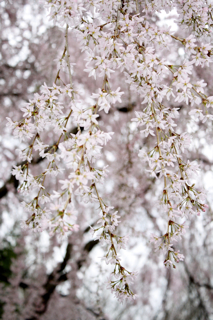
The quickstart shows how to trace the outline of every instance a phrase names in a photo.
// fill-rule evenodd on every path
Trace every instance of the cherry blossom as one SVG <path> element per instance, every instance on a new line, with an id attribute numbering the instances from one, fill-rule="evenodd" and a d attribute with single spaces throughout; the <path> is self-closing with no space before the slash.
<path id="1" fill-rule="evenodd" d="M 165 257 L 164 263 L 166 267 L 176 268 L 175 264 L 184 260 L 184 255 L 175 249 L 174 242 L 180 241 L 187 224 L 187 220 L 206 211 L 205 194 L 194 184 L 193 177 L 200 171 L 197 162 L 186 158 L 185 153 L 190 147 L 190 135 L 180 127 L 179 108 L 182 104 L 188 108 L 189 121 L 200 121 L 204 123 L 212 120 L 212 110 L 213 98 L 205 80 L 195 75 L 197 68 L 205 68 L 210 66 L 212 62 L 211 28 L 212 24 L 212 5 L 203 0 L 197 1 L 142 1 L 87 0 L 70 0 L 66 1 L 46 0 L 45 4 L 50 20 L 64 31 L 65 39 L 55 72 L 55 80 L 51 85 L 44 83 L 29 101 L 21 109 L 24 117 L 18 121 L 8 118 L 8 126 L 13 132 L 15 137 L 27 145 L 20 153 L 22 163 L 13 167 L 12 174 L 20 181 L 19 192 L 24 195 L 23 208 L 29 214 L 25 224 L 34 231 L 48 231 L 52 237 L 56 234 L 62 237 L 71 232 L 77 232 L 81 226 L 75 222 L 78 213 L 77 202 L 98 205 L 100 212 L 95 224 L 91 227 L 94 237 L 104 246 L 105 252 L 103 260 L 114 267 L 107 285 L 119 300 L 130 298 L 135 299 L 136 295 L 130 288 L 130 284 L 137 273 L 128 271 L 122 264 L 119 250 L 126 248 L 128 236 L 118 231 L 122 221 L 122 213 L 111 205 L 111 200 L 102 198 L 100 188 L 105 182 L 107 175 L 106 165 L 100 169 L 97 162 L 102 159 L 104 151 L 114 138 L 114 132 L 101 124 L 101 119 L 113 113 L 116 107 L 127 101 L 132 95 L 137 102 L 137 109 L 131 123 L 134 127 L 131 133 L 131 140 L 137 134 L 151 142 L 144 146 L 140 143 L 132 148 L 138 155 L 137 161 L 144 167 L 147 179 L 151 178 L 162 182 L 158 205 L 165 218 L 165 233 L 161 236 L 151 236 L 155 249 L 163 252 Z M 82 53 L 85 53 L 85 59 L 82 63 L 82 70 L 87 81 L 96 81 L 97 87 L 85 92 L 73 77 L 77 68 L 77 63 L 72 62 L 71 46 L 69 42 L 69 33 L 75 38 Z M 176 36 L 167 28 L 154 24 L 149 17 L 164 9 L 169 13 L 174 5 L 178 14 L 178 22 L 184 31 L 182 37 Z M 174 46 L 180 46 L 184 52 L 184 58 L 176 60 L 175 56 L 164 57 L 164 50 L 170 50 L 175 55 Z M 32 164 L 37 155 L 43 159 L 46 167 L 35 173 Z M 54 143 L 47 140 L 49 132 L 53 132 Z M 129 153 L 128 169 L 134 164 Z M 51 179 L 57 179 L 56 187 L 50 186 Z M 115 80 L 122 77 L 120 86 Z M 77 133 L 71 132 L 75 126 Z M 126 145 L 131 146 L 131 141 Z"/>

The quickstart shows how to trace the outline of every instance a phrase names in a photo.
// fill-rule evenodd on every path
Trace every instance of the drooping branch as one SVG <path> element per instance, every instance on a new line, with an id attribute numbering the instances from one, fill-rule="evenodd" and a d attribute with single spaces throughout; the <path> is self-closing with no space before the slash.
<path id="1" fill-rule="evenodd" d="M 8 185 L 13 185 L 14 188 L 17 189 L 19 185 L 19 181 L 11 174 L 4 184 L 0 189 L 0 199 L 6 196 L 9 191 Z M 122 107 L 116 107 L 116 111 L 117 110 L 122 113 L 126 113 L 131 112 L 135 105 L 135 103 L 130 104 L 132 105 L 126 105 Z M 30 164 L 32 165 L 36 165 L 40 163 L 46 159 L 43 157 L 39 157 L 37 158 L 32 160 Z M 76 127 L 74 127 L 69 133 L 75 134 L 78 132 L 78 128 Z M 27 162 L 28 161 L 23 161 L 18 163 L 17 162 L 16 166 L 22 166 L 26 164 Z M 52 144 L 46 151 L 47 152 L 54 146 L 56 145 L 56 142 Z M 84 128 L 81 128 L 81 132 L 83 129 Z M 100 116 L 99 119 L 101 118 Z"/>

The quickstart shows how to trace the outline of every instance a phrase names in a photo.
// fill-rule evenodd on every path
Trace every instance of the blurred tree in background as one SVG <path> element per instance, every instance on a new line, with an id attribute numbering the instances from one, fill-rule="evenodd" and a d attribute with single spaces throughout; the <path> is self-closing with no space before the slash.
<path id="1" fill-rule="evenodd" d="M 0 227 L 0 318 L 7 320 L 66 320 L 89 319 L 127 320 L 213 319 L 213 312 L 212 173 L 213 158 L 212 127 L 213 78 L 212 61 L 212 1 L 87 0 L 45 1 L 18 0 L 0 2 L 0 85 L 1 127 L 0 146 L 1 150 Z"/>

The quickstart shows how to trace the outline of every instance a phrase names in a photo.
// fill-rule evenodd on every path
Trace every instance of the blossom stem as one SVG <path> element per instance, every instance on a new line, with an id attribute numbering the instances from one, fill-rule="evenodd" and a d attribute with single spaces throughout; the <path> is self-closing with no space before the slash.
<path id="1" fill-rule="evenodd" d="M 66 40 L 66 47 L 67 57 L 66 61 L 67 59 L 67 64 L 69 75 L 69 79 L 71 87 L 73 86 L 72 83 L 72 76 L 71 71 L 69 58 L 70 58 L 69 50 L 68 37 L 68 29 L 69 27 L 67 23 L 66 28 L 66 32 L 65 36 Z M 73 91 L 72 93 L 72 99 L 73 97 Z"/>

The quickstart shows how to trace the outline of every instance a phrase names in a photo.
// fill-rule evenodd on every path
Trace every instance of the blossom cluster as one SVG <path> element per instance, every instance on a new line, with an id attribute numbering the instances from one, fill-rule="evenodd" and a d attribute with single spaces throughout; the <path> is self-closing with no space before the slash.
<path id="1" fill-rule="evenodd" d="M 192 32 L 196 33 L 198 36 L 202 35 L 206 35 L 210 36 L 211 34 L 210 27 L 212 23 L 212 2 L 204 0 L 189 0 L 167 1 L 162 1 L 156 0 L 152 1 L 146 0 L 145 3 L 144 10 L 147 14 L 149 13 L 160 12 L 163 8 L 168 12 L 175 8 L 178 14 L 178 21 L 183 28 L 190 28 Z"/>
<path id="2" fill-rule="evenodd" d="M 8 118 L 8 125 L 14 130 L 14 134 L 22 141 L 32 140 L 31 144 L 21 152 L 20 157 L 24 161 L 22 165 L 15 166 L 12 172 L 20 182 L 19 191 L 25 195 L 34 192 L 34 197 L 31 201 L 22 203 L 30 216 L 26 221 L 27 225 L 38 231 L 48 230 L 52 234 L 57 233 L 62 236 L 69 231 L 77 231 L 80 226 L 74 223 L 76 219 L 76 211 L 74 207 L 74 197 L 80 197 L 82 202 L 94 201 L 99 203 L 102 209 L 104 225 L 102 235 L 97 238 L 104 240 L 110 247 L 107 257 L 113 252 L 111 263 L 120 268 L 123 280 L 120 280 L 119 298 L 134 296 L 127 283 L 127 275 L 124 276 L 125 270 L 120 263 L 120 259 L 117 255 L 117 250 L 125 246 L 126 237 L 118 237 L 112 233 L 118 224 L 116 212 L 111 214 L 111 223 L 106 223 L 105 216 L 107 209 L 99 195 L 96 184 L 102 182 L 106 174 L 106 168 L 99 169 L 95 168 L 96 162 L 100 155 L 101 149 L 112 137 L 113 132 L 104 132 L 99 129 L 97 118 L 100 117 L 97 113 L 98 109 L 108 112 L 110 108 L 110 104 L 119 101 L 122 94 L 119 87 L 116 91 L 101 89 L 97 93 L 93 93 L 90 100 L 95 101 L 93 105 L 86 104 L 81 99 L 81 93 L 74 89 L 72 85 L 72 78 L 69 83 L 63 87 L 56 84 L 49 88 L 45 83 L 40 90 L 40 94 L 35 94 L 33 99 L 23 108 L 24 118 L 18 122 L 14 122 Z M 36 176 L 32 174 L 30 165 L 36 153 L 42 158 L 46 159 L 47 166 L 43 172 Z M 57 177 L 61 186 L 59 190 L 49 190 L 44 183 L 52 177 Z M 44 141 L 49 130 L 59 135 L 56 143 L 49 145 Z M 68 128 L 71 124 L 79 129 L 76 134 L 69 133 Z M 70 173 L 65 179 L 61 179 L 65 167 Z M 65 107 L 63 101 L 69 101 L 67 113 L 64 112 Z M 112 287 L 117 292 L 117 287 L 114 283 Z M 112 238 L 116 239 L 116 247 L 114 244 Z M 104 77 L 103 88 L 106 81 Z M 128 276 L 132 275 L 128 271 Z"/>
<path id="3" fill-rule="evenodd" d="M 34 191 L 34 199 L 25 204 L 30 216 L 26 223 L 39 231 L 47 229 L 52 233 L 57 232 L 63 234 L 70 230 L 78 230 L 78 225 L 74 223 L 76 215 L 73 198 L 79 196 L 84 202 L 93 201 L 98 202 L 101 209 L 100 227 L 92 229 L 99 240 L 107 245 L 106 262 L 114 265 L 113 277 L 110 281 L 111 290 L 121 299 L 125 297 L 134 297 L 128 283 L 134 276 L 121 265 L 117 250 L 125 246 L 127 239 L 114 233 L 119 223 L 117 212 L 105 204 L 98 192 L 97 183 L 103 182 L 106 172 L 106 167 L 101 170 L 96 168 L 96 162 L 101 153 L 101 149 L 113 136 L 113 132 L 105 132 L 100 129 L 98 123 L 99 111 L 109 112 L 113 104 L 120 103 L 123 93 L 120 88 L 112 89 L 111 78 L 121 73 L 131 92 L 140 98 L 141 104 L 133 120 L 146 136 L 153 135 L 154 147 L 150 150 L 142 149 L 139 153 L 139 158 L 149 166 L 147 172 L 156 178 L 162 177 L 164 184 L 161 201 L 162 207 L 167 219 L 167 231 L 163 237 L 153 237 L 156 247 L 166 252 L 165 266 L 174 266 L 172 260 L 176 262 L 183 260 L 183 256 L 173 248 L 173 242 L 183 234 L 184 224 L 178 222 L 177 219 L 190 217 L 194 214 L 199 215 L 206 207 L 203 194 L 195 188 L 190 179 L 192 174 L 198 170 L 197 164 L 184 159 L 182 154 L 190 143 L 190 138 L 186 132 L 180 133 L 176 129 L 179 113 L 178 108 L 168 106 L 168 102 L 171 98 L 176 102 L 182 102 L 192 107 L 190 114 L 204 121 L 212 119 L 212 114 L 207 109 L 213 105 L 213 98 L 205 92 L 206 82 L 191 80 L 194 66 L 206 67 L 212 60 L 212 44 L 202 43 L 195 33 L 201 34 L 208 33 L 211 18 L 211 4 L 205 6 L 204 1 L 177 1 L 177 9 L 184 25 L 192 26 L 197 31 L 184 38 L 175 37 L 167 28 L 161 28 L 148 21 L 148 15 L 161 8 L 161 1 L 145 1 L 144 8 L 141 1 L 87 0 L 46 0 L 50 18 L 66 28 L 66 44 L 59 64 L 68 70 L 69 84 L 58 85 L 60 69 L 57 74 L 55 82 L 52 87 L 43 85 L 39 94 L 35 94 L 33 99 L 23 108 L 24 118 L 18 122 L 8 121 L 16 136 L 24 141 L 31 140 L 30 145 L 20 154 L 24 164 L 14 168 L 13 173 L 21 183 L 19 190 L 25 194 Z M 69 27 L 76 37 L 81 49 L 86 54 L 84 70 L 91 78 L 101 77 L 101 84 L 97 91 L 91 94 L 88 101 L 94 101 L 93 104 L 86 102 L 78 88 L 73 85 L 68 42 L 68 31 Z M 157 49 L 171 48 L 176 41 L 184 47 L 185 59 L 178 65 L 167 62 Z M 30 164 L 36 151 L 47 163 L 47 167 L 41 174 L 34 176 L 31 171 Z M 46 181 L 50 176 L 58 178 L 61 189 L 49 191 L 45 186 Z M 50 130 L 58 136 L 57 142 L 51 145 L 46 142 L 46 135 Z M 77 134 L 69 133 L 70 125 L 78 127 Z M 69 170 L 68 176 L 63 177 L 64 166 Z M 171 8 L 172 2 L 166 1 L 168 8 Z M 140 14 L 139 6 L 141 6 L 144 14 Z"/>
<path id="4" fill-rule="evenodd" d="M 175 133 L 175 124 L 174 119 L 179 116 L 177 109 L 170 110 L 162 105 L 155 107 L 153 102 L 144 112 L 136 112 L 137 118 L 131 119 L 139 126 L 146 126 L 142 132 L 156 136 L 156 146 L 151 150 L 140 149 L 139 156 L 150 168 L 146 171 L 157 179 L 159 177 L 163 177 L 164 185 L 161 201 L 162 208 L 168 217 L 168 225 L 166 234 L 161 237 L 153 237 L 152 241 L 155 243 L 155 247 L 167 253 L 167 258 L 164 265 L 171 266 L 171 256 L 177 263 L 184 258 L 177 258 L 176 253 L 173 248 L 174 242 L 176 242 L 178 237 L 181 237 L 184 230 L 184 224 L 176 222 L 182 218 L 189 218 L 194 214 L 199 215 L 207 206 L 204 201 L 205 197 L 203 193 L 197 190 L 194 185 L 190 182 L 190 178 L 196 173 L 199 168 L 196 162 L 184 161 L 182 154 L 189 145 L 190 139 L 187 133 L 179 134 Z"/>

